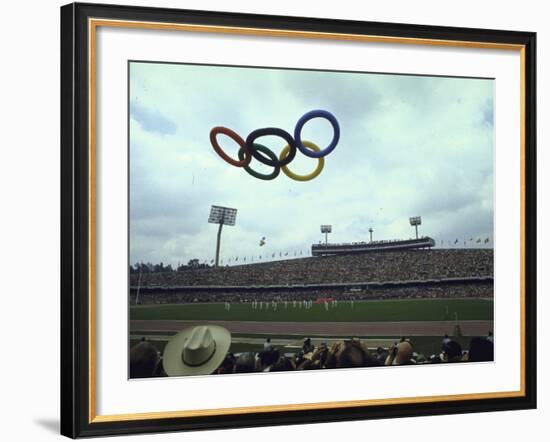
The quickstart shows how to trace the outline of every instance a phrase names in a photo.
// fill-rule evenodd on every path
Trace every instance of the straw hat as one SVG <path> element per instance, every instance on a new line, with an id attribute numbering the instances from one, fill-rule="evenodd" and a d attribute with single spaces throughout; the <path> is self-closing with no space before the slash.
<path id="1" fill-rule="evenodd" d="M 163 366 L 164 370 L 168 376 L 201 375 L 212 374 L 224 359 L 231 344 L 231 335 L 229 331 L 222 327 L 211 325 L 205 326 L 197 326 L 183 330 L 172 337 L 165 347 L 163 357 Z"/>

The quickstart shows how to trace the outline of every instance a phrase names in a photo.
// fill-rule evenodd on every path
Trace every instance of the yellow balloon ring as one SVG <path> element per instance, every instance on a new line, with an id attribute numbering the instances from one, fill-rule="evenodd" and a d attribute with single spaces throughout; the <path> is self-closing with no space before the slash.
<path id="1" fill-rule="evenodd" d="M 318 163 L 315 170 L 309 174 L 305 175 L 300 175 L 296 174 L 289 169 L 287 165 L 281 167 L 281 170 L 290 178 L 294 180 L 303 182 L 311 180 L 317 177 L 322 171 L 324 167 L 324 157 L 322 157 L 317 159 Z M 303 141 L 303 145 L 307 148 L 315 152 L 320 152 L 320 148 L 312 142 L 308 141 Z M 282 161 L 286 157 L 290 150 L 290 146 L 286 145 L 280 154 L 279 160 Z"/>

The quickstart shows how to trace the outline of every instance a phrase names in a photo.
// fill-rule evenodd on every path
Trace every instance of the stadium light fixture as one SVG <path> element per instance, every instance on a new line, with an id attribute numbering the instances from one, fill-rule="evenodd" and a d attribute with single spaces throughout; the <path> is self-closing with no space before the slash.
<path id="1" fill-rule="evenodd" d="M 219 257 L 221 238 L 221 234 L 223 225 L 234 226 L 236 222 L 237 209 L 214 205 L 212 204 L 210 214 L 208 219 L 208 223 L 217 224 L 219 225 L 217 236 L 216 249 L 215 262 L 215 266 L 218 267 L 219 263 Z"/>
<path id="2" fill-rule="evenodd" d="M 331 233 L 332 231 L 332 226 L 330 225 L 321 225 L 320 227 L 321 233 L 324 233 L 325 235 L 325 245 L 329 244 L 328 243 L 328 233 Z"/>
<path id="3" fill-rule="evenodd" d="M 410 225 L 415 227 L 416 237 L 417 240 L 418 238 L 418 226 L 421 225 L 421 218 L 420 216 L 417 216 L 413 217 L 409 217 Z"/>

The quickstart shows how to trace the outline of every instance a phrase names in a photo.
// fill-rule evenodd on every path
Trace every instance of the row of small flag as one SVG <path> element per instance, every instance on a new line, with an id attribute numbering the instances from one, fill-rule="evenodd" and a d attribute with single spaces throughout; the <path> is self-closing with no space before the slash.
<path id="1" fill-rule="evenodd" d="M 236 258 L 230 257 L 225 259 L 226 262 L 238 262 L 240 259 L 243 263 L 247 261 L 247 259 L 252 262 L 254 261 L 254 256 L 248 257 L 247 256 L 241 257 L 234 257 Z M 292 256 L 292 253 L 287 252 L 283 253 L 284 252 L 279 252 L 277 257 L 285 257 Z M 293 255 L 294 257 L 299 256 L 303 256 L 303 250 L 298 251 L 294 251 Z M 258 255 L 258 260 L 269 259 L 270 257 L 268 253 L 268 255 Z M 277 253 L 272 253 L 271 258 L 275 258 L 277 255 Z M 208 260 L 203 260 L 202 263 L 204 264 L 208 263 Z M 211 258 L 210 263 L 213 264 L 215 260 Z M 220 263 L 224 263 L 224 259 L 220 259 Z"/>
<path id="2" fill-rule="evenodd" d="M 486 244 L 490 242 L 490 238 L 486 237 L 488 238 L 483 239 L 481 238 L 477 238 L 475 241 L 475 243 L 482 243 Z M 458 244 L 459 243 L 459 239 L 457 238 L 454 242 L 454 244 Z M 474 238 L 470 238 L 470 240 L 468 241 L 472 242 L 474 241 Z M 441 240 L 441 244 L 443 245 L 444 241 L 445 240 Z M 464 239 L 464 243 L 465 245 L 467 241 L 465 240 Z M 450 244 L 450 241 L 449 242 Z"/>
<path id="3" fill-rule="evenodd" d="M 234 258 L 230 257 L 225 259 L 221 259 L 219 263 L 223 264 L 225 260 L 226 263 L 235 262 L 247 262 L 247 257 L 249 262 L 254 262 L 254 256 L 248 257 L 247 256 L 241 257 L 238 256 Z M 481 243 L 487 244 L 491 241 L 489 237 L 483 239 L 481 238 L 470 238 L 469 242 Z M 258 255 L 258 260 L 273 258 L 277 257 L 277 254 L 278 253 L 272 253 L 271 256 L 267 255 Z M 278 255 L 279 258 L 285 257 L 292 256 L 292 254 L 288 252 L 279 252 Z M 299 256 L 303 256 L 303 250 L 298 251 L 294 251 L 293 254 L 294 257 Z M 461 241 L 457 238 L 452 244 L 457 244 Z M 204 264 L 208 263 L 208 259 L 201 262 Z M 209 264 L 213 264 L 215 260 L 211 259 Z M 467 240 L 464 240 L 462 244 L 467 245 Z M 445 240 L 441 240 L 441 245 L 443 246 Z M 451 240 L 447 242 L 451 245 Z"/>
<path id="4" fill-rule="evenodd" d="M 234 257 L 236 258 L 230 257 L 225 259 L 226 262 L 238 262 L 240 259 L 242 262 L 246 262 L 248 257 L 247 256 L 241 257 Z M 292 256 L 292 252 L 279 252 L 278 255 L 279 258 L 285 257 Z M 295 257 L 299 256 L 303 256 L 303 250 L 298 251 L 294 251 L 293 256 Z M 269 254 L 267 255 L 258 255 L 258 260 L 268 259 L 270 258 Z M 272 253 L 271 258 L 276 258 L 278 253 Z M 249 257 L 249 261 L 254 261 L 254 256 Z M 224 263 L 224 259 L 220 259 L 220 263 Z M 214 259 L 209 262 L 213 263 Z"/>

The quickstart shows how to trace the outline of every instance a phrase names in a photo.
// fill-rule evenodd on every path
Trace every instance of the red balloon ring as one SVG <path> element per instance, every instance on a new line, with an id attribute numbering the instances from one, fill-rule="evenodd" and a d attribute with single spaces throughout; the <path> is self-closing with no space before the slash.
<path id="1" fill-rule="evenodd" d="M 234 166 L 239 167 L 244 167 L 249 165 L 251 161 L 252 157 L 250 152 L 247 147 L 245 141 L 235 132 L 230 129 L 221 126 L 219 127 L 215 127 L 211 130 L 210 135 L 210 140 L 213 147 L 216 152 L 223 159 L 228 163 Z M 242 149 L 244 153 L 244 158 L 239 161 L 233 159 L 226 154 L 219 145 L 216 138 L 217 134 L 223 134 L 227 136 L 236 142 Z"/>

